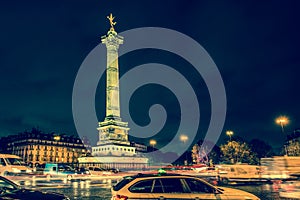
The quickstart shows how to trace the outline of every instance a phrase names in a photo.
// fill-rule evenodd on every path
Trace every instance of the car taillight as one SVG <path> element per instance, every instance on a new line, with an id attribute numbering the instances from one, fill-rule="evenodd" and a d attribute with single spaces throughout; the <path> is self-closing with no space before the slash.
<path id="1" fill-rule="evenodd" d="M 114 195 L 114 200 L 126 200 L 129 198 L 127 196 L 121 195 L 116 195 L 115 197 Z"/>

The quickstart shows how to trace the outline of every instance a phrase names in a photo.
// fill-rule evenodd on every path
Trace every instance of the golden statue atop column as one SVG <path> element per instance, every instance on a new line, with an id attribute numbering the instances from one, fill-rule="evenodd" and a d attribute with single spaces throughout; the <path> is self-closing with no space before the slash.
<path id="1" fill-rule="evenodd" d="M 107 16 L 107 18 L 109 21 L 111 26 L 110 30 L 113 31 L 114 31 L 114 27 L 116 24 L 116 22 L 113 22 L 113 21 L 115 17 L 112 16 L 112 14 L 111 12 L 109 16 Z"/>

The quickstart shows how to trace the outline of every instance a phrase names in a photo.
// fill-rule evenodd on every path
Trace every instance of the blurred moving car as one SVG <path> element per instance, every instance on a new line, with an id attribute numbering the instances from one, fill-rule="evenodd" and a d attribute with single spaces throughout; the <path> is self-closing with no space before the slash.
<path id="1" fill-rule="evenodd" d="M 207 167 L 209 166 L 195 169 L 196 172 L 198 173 L 205 174 L 209 174 L 218 175 L 218 170 L 214 167 Z"/>
<path id="2" fill-rule="evenodd" d="M 91 175 L 90 171 L 88 171 L 90 170 L 83 167 L 76 167 L 75 170 L 75 174 L 78 175 Z"/>
<path id="3" fill-rule="evenodd" d="M 3 176 L 19 174 L 32 173 L 33 170 L 26 165 L 19 156 L 14 155 L 10 154 L 0 154 L 0 174 Z"/>
<path id="4" fill-rule="evenodd" d="M 106 175 L 110 175 L 114 173 L 118 173 L 120 171 L 114 168 L 107 169 L 99 167 L 90 167 L 88 168 L 92 176 L 93 175 L 99 176 Z"/>
<path id="5" fill-rule="evenodd" d="M 26 200 L 30 199 L 35 200 L 68 200 L 70 199 L 66 196 L 62 194 L 51 192 L 44 192 L 37 190 L 26 189 L 9 180 L 5 178 L 0 176 L 0 199 L 4 199 L 11 200 L 15 199 L 22 200 Z"/>
<path id="6" fill-rule="evenodd" d="M 75 169 L 70 166 L 66 164 L 60 163 L 46 163 L 43 174 L 47 176 L 47 178 L 54 177 L 64 177 L 64 176 L 68 178 L 69 179 L 73 178 L 76 174 L 77 174 Z"/>
<path id="7" fill-rule="evenodd" d="M 137 174 L 137 175 L 125 177 L 115 185 L 112 188 L 112 196 L 111 200 L 144 199 L 211 199 L 226 199 L 235 200 L 240 199 L 255 200 L 259 200 L 259 198 L 252 194 L 244 191 L 230 188 L 220 187 L 216 187 L 208 183 L 202 179 L 194 176 L 183 175 L 177 174 Z"/>
<path id="8" fill-rule="evenodd" d="M 300 180 L 292 180 L 290 181 L 279 181 L 275 184 L 278 184 L 279 191 L 279 195 L 280 199 L 294 199 L 292 200 L 300 199 Z"/>
<path id="9" fill-rule="evenodd" d="M 266 181 L 266 179 L 262 176 L 261 171 L 261 167 L 257 165 L 240 164 L 237 164 L 233 165 L 216 165 L 216 167 L 218 171 L 220 182 L 224 184 L 228 184 L 231 182 L 253 182 Z"/>

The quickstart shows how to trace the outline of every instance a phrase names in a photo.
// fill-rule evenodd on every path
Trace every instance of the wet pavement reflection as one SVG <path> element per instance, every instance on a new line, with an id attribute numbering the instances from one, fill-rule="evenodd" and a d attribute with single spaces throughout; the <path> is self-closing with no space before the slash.
<path id="1" fill-rule="evenodd" d="M 111 199 L 111 193 L 110 189 L 112 185 L 116 183 L 122 176 L 118 176 L 114 177 L 97 177 L 81 179 L 75 179 L 69 180 L 65 178 L 51 179 L 35 179 L 31 178 L 18 180 L 14 180 L 22 186 L 29 188 L 35 188 L 39 189 L 43 191 L 52 191 L 65 194 L 71 198 L 69 199 L 107 199 L 105 200 Z M 269 183 L 244 184 L 246 185 L 238 184 L 224 186 L 243 190 L 254 194 L 263 200 L 271 200 L 284 199 L 283 197 L 289 198 L 300 199 L 300 180 L 284 181 L 276 180 Z"/>

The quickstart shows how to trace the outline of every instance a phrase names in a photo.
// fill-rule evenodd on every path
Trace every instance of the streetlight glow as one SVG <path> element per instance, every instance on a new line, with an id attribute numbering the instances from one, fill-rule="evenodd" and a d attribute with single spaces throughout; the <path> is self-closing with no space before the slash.
<path id="1" fill-rule="evenodd" d="M 289 121 L 288 117 L 284 116 L 278 116 L 280 117 L 276 118 L 275 122 L 279 125 L 281 126 L 282 133 L 284 134 L 284 126 L 288 124 L 289 122 Z M 288 156 L 287 147 L 288 146 L 284 145 L 285 151 L 286 156 Z"/>
<path id="2" fill-rule="evenodd" d="M 59 141 L 60 140 L 60 136 L 59 135 L 55 135 L 57 136 L 54 136 L 54 140 Z"/>
<path id="3" fill-rule="evenodd" d="M 230 142 L 231 140 L 231 138 L 234 133 L 233 131 L 229 130 L 227 130 L 226 133 L 226 135 L 230 137 Z"/>
<path id="4" fill-rule="evenodd" d="M 149 144 L 154 147 L 157 143 L 156 140 L 150 140 Z"/>
<path id="5" fill-rule="evenodd" d="M 181 135 L 180 136 L 180 142 L 181 140 L 184 144 L 188 139 L 188 136 L 183 134 Z"/>
<path id="6" fill-rule="evenodd" d="M 180 138 L 180 142 L 181 141 L 185 144 L 189 138 L 188 137 L 187 135 L 183 134 L 181 134 L 179 140 Z M 187 164 L 188 166 L 188 158 L 187 151 L 185 152 L 186 158 L 185 162 L 184 160 L 186 166 Z"/>
<path id="7" fill-rule="evenodd" d="M 277 118 L 276 118 L 275 122 L 281 126 L 282 130 L 283 134 L 284 132 L 284 126 L 288 124 L 289 123 L 289 119 L 285 116 L 281 116 Z"/>
<path id="8" fill-rule="evenodd" d="M 154 151 L 154 147 L 157 143 L 156 140 L 152 140 L 154 139 L 150 140 L 149 144 L 152 146 L 152 151 Z"/>

